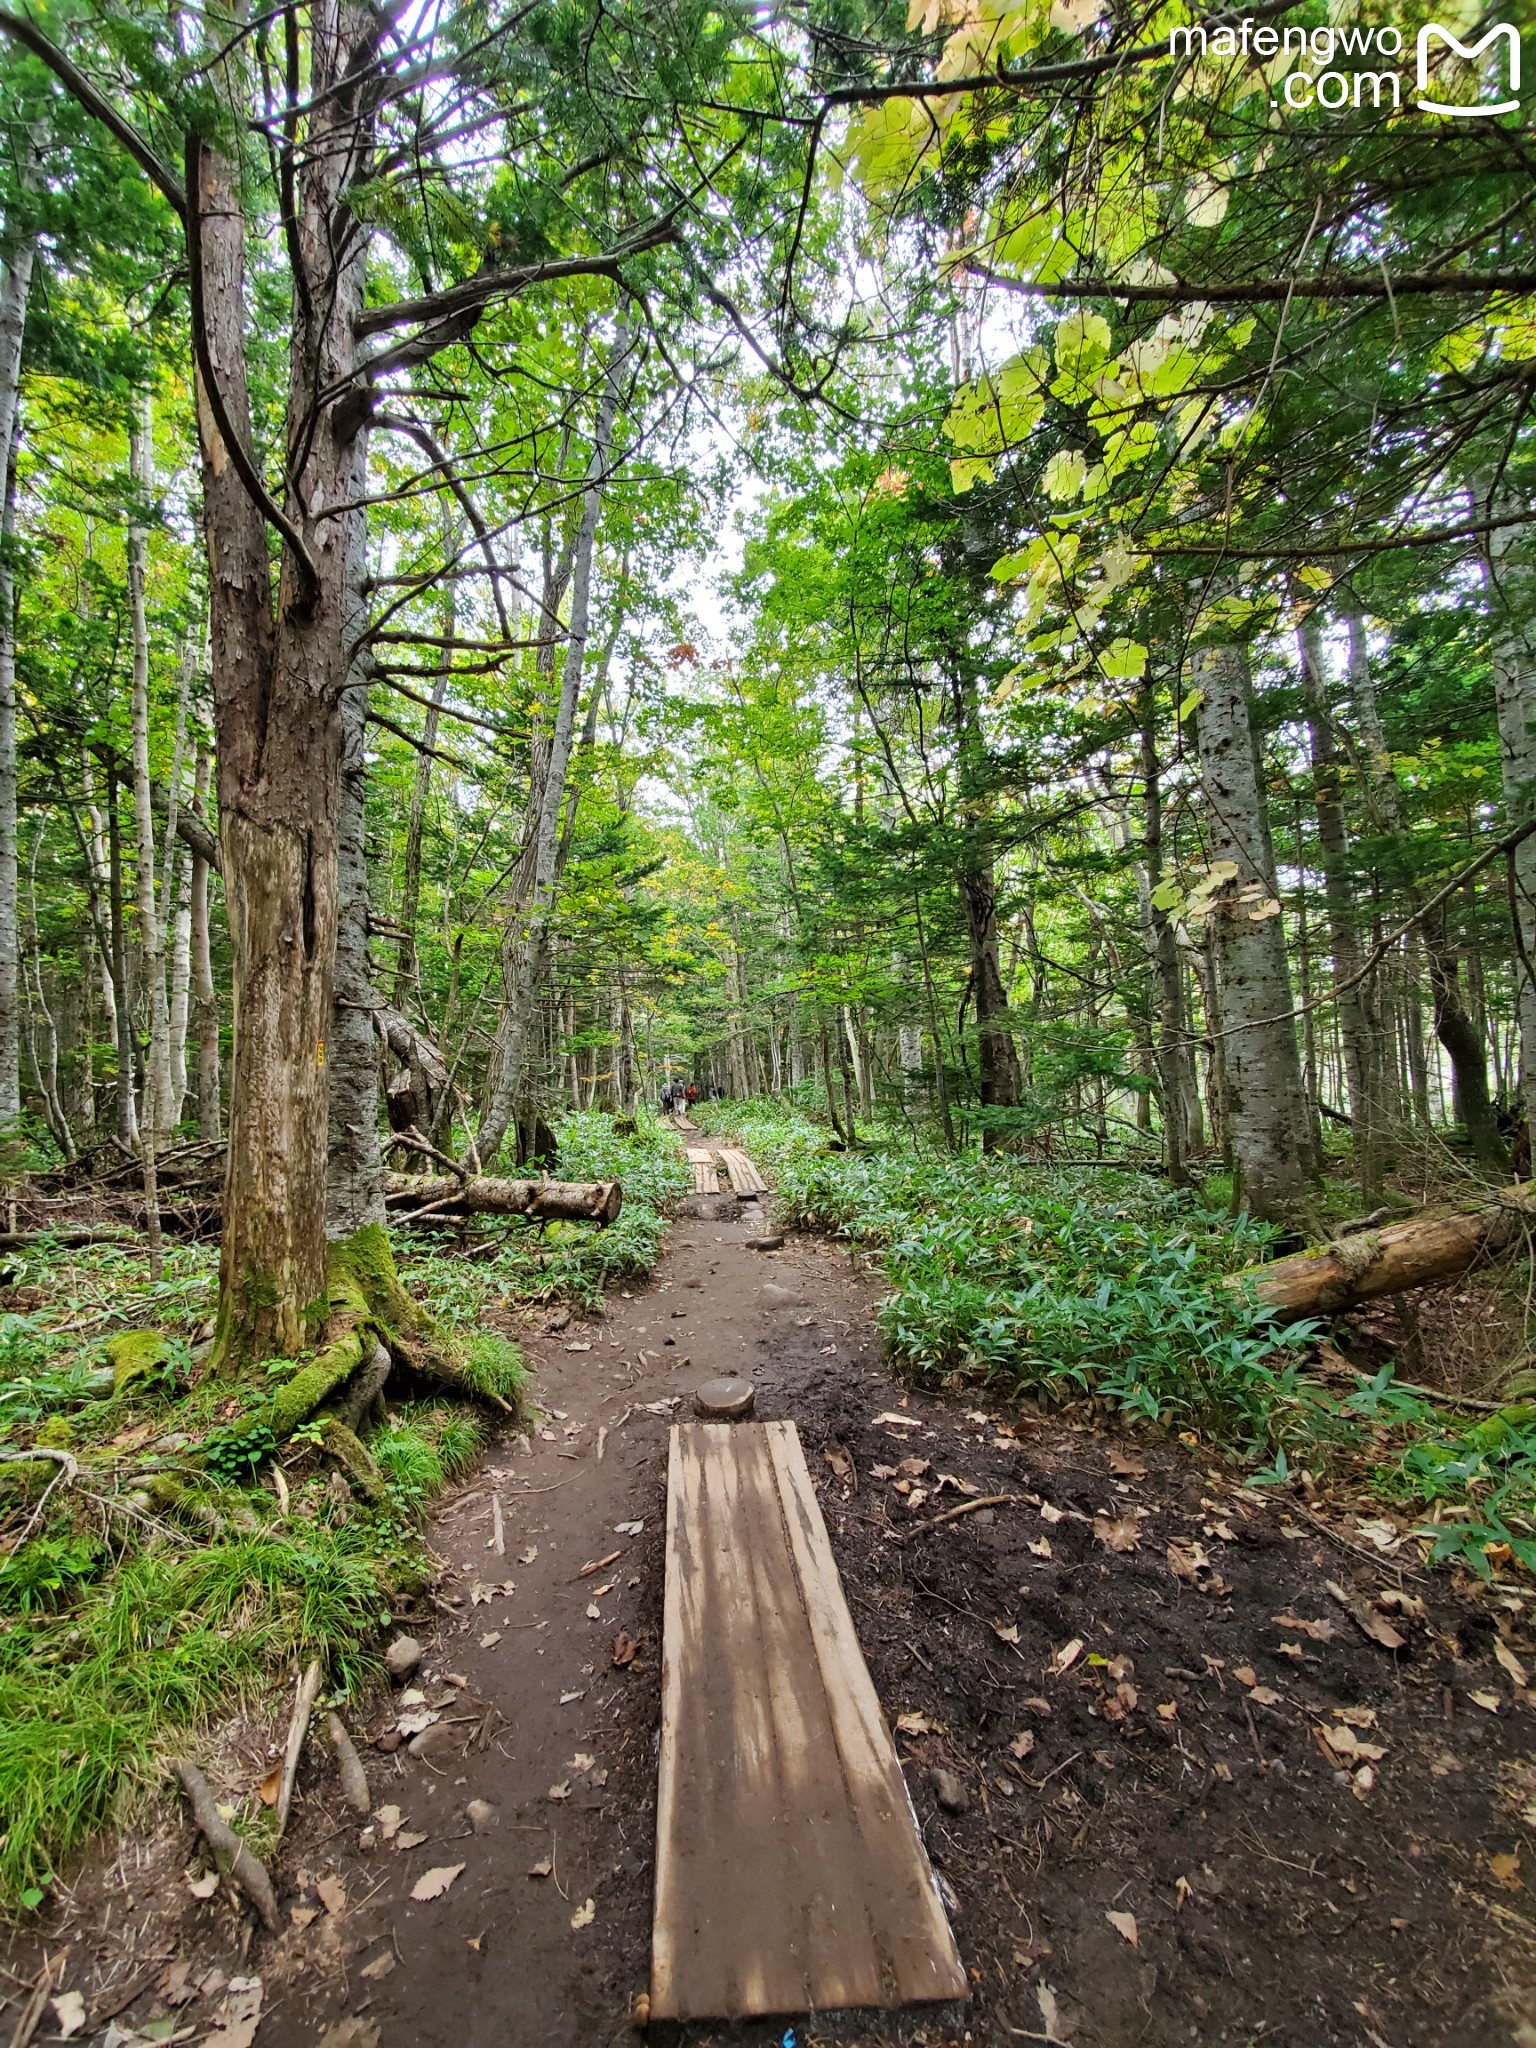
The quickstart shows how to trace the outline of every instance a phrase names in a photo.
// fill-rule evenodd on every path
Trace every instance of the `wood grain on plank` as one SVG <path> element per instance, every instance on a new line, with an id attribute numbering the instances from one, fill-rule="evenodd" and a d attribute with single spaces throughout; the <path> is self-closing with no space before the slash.
<path id="1" fill-rule="evenodd" d="M 721 1147 L 720 1158 L 730 1176 L 733 1191 L 740 1195 L 767 1191 L 768 1184 L 760 1172 L 745 1153 L 737 1149 Z"/>
<path id="2" fill-rule="evenodd" d="M 693 1173 L 693 1192 L 698 1193 L 719 1193 L 717 1164 L 712 1153 L 704 1148 L 686 1147 L 686 1154 Z"/>
<path id="3" fill-rule="evenodd" d="M 673 1428 L 670 1461 L 651 2013 L 657 2019 L 699 2019 L 899 2004 L 964 1996 L 966 1984 L 892 1744 L 862 1657 L 793 1423 L 695 1424 Z"/>

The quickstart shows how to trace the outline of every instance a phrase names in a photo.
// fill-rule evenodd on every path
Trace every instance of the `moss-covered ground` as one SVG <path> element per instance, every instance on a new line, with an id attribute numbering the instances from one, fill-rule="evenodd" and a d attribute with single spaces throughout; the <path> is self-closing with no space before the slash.
<path id="1" fill-rule="evenodd" d="M 159 1283 L 136 1247 L 32 1248 L 0 1312 L 0 1910 L 38 1906 L 63 1860 L 94 1830 L 164 1783 L 164 1755 L 190 1733 L 266 1690 L 297 1659 L 324 1658 L 329 1694 L 340 1697 L 367 1681 L 394 1602 L 430 1574 L 421 1521 L 436 1492 L 474 1460 L 485 1431 L 519 1421 L 528 1388 L 518 1347 L 494 1321 L 533 1302 L 593 1303 L 612 1280 L 649 1271 L 665 1228 L 665 1210 L 688 1184 L 675 1136 L 642 1116 L 633 1135 L 620 1135 L 609 1118 L 585 1114 L 561 1126 L 561 1171 L 573 1178 L 621 1178 L 626 1202 L 617 1226 L 497 1224 L 466 1239 L 361 1232 L 332 1256 L 331 1325 L 311 1355 L 262 1364 L 235 1381 L 209 1371 L 217 1282 L 217 1245 L 168 1247 Z M 348 1384 L 383 1337 L 398 1360 L 383 1397 L 355 1418 L 341 1412 Z"/>

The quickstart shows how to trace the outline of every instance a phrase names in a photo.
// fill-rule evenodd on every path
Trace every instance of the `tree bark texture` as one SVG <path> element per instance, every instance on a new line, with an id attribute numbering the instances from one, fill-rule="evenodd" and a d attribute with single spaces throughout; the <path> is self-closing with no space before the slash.
<path id="1" fill-rule="evenodd" d="M 1369 1300 L 1450 1279 L 1464 1272 L 1476 1259 L 1506 1249 L 1529 1228 L 1536 1199 L 1536 1183 L 1526 1183 L 1484 1200 L 1429 1212 L 1374 1230 L 1349 1235 L 1334 1243 L 1231 1276 L 1230 1286 L 1251 1284 L 1259 1300 L 1296 1316 L 1334 1314 Z"/>
<path id="2" fill-rule="evenodd" d="M 1376 1118 L 1378 1036 L 1369 1013 L 1367 989 L 1358 979 L 1362 955 L 1355 911 L 1342 775 L 1342 758 L 1332 724 L 1325 680 L 1321 621 L 1314 610 L 1303 623 L 1299 633 L 1303 692 L 1307 710 L 1314 795 L 1344 1071 L 1357 1172 L 1363 1191 L 1374 1191 L 1380 1179 Z"/>
<path id="3" fill-rule="evenodd" d="M 0 272 L 0 1129 L 14 1126 L 20 1119 L 20 928 L 18 898 L 18 792 L 16 744 L 15 603 L 13 556 L 16 525 L 16 467 L 20 436 L 20 384 L 23 334 L 37 242 L 35 232 L 7 235 Z"/>
<path id="4" fill-rule="evenodd" d="M 588 633 L 595 545 L 623 364 L 629 347 L 627 326 L 621 323 L 607 364 L 573 556 L 570 617 L 560 684 L 547 749 L 536 775 L 530 814 L 531 858 L 526 908 L 510 916 L 503 945 L 504 992 L 493 1060 L 493 1082 L 487 1110 L 475 1139 L 481 1162 L 493 1163 L 513 1118 L 522 1082 L 537 995 L 545 980 L 558 870 L 561 812 L 572 750 Z"/>
<path id="5" fill-rule="evenodd" d="M 533 1220 L 588 1220 L 608 1224 L 616 1220 L 622 1206 L 622 1188 L 619 1182 L 574 1183 L 502 1179 L 488 1176 L 442 1177 L 390 1174 L 384 1184 L 390 1208 L 417 1211 L 428 1208 L 443 1215 L 485 1214 L 529 1217 Z"/>
<path id="6" fill-rule="evenodd" d="M 1272 848 L 1252 715 L 1249 660 L 1243 646 L 1208 647 L 1196 656 L 1197 731 L 1208 844 L 1213 861 L 1232 863 L 1237 871 L 1218 893 L 1207 921 L 1219 978 L 1226 1117 L 1245 1206 L 1267 1220 L 1288 1220 L 1306 1201 L 1312 1165 L 1282 918 L 1272 908 L 1278 901 Z"/>
<path id="7" fill-rule="evenodd" d="M 351 675 L 349 588 L 365 524 L 360 506 L 366 477 L 365 410 L 337 404 L 334 394 L 350 395 L 359 355 L 354 323 L 363 306 L 366 243 L 342 196 L 367 165 L 372 123 L 353 76 L 366 76 L 379 21 L 350 4 L 312 12 L 305 145 L 297 154 L 289 244 L 294 273 L 284 513 L 306 548 L 313 581 L 287 547 L 274 605 L 265 515 L 237 471 L 200 364 L 196 399 L 202 446 L 222 868 L 233 955 L 234 1044 L 216 1360 L 224 1367 L 304 1348 L 328 1313 L 325 1215 L 327 1122 L 341 787 L 341 702 Z M 244 221 L 233 167 L 204 142 L 189 147 L 189 203 L 200 248 L 208 357 L 233 435 L 252 447 L 244 325 Z"/>
<path id="8" fill-rule="evenodd" d="M 1496 696 L 1506 814 L 1510 824 L 1518 824 L 1536 812 L 1536 566 L 1528 537 L 1517 527 L 1490 529 L 1483 550 L 1483 578 L 1489 613 L 1491 662 Z M 1520 1060 L 1520 1090 L 1529 1127 L 1536 1132 L 1536 840 L 1526 839 L 1511 855 L 1509 865 L 1510 910 L 1516 950 Z M 1478 492 L 1485 511 L 1492 517 L 1496 508 L 1492 493 Z M 1498 497 L 1497 509 L 1508 509 L 1514 501 Z"/>

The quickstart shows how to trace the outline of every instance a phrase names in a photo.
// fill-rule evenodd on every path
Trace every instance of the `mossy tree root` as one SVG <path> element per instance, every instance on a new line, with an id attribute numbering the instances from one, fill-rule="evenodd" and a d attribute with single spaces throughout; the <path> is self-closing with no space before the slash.
<path id="1" fill-rule="evenodd" d="M 297 1371 L 274 1398 L 268 1423 L 279 1443 L 310 1417 L 334 1403 L 325 1425 L 325 1443 L 366 1498 L 383 1498 L 383 1480 L 356 1433 L 381 1389 L 391 1360 L 462 1396 L 490 1402 L 506 1413 L 515 1413 L 523 1366 L 513 1347 L 479 1340 L 461 1353 L 443 1338 L 432 1318 L 400 1283 L 386 1229 L 374 1223 L 331 1245 L 329 1257 L 329 1317 L 326 1340 L 316 1357 Z"/>

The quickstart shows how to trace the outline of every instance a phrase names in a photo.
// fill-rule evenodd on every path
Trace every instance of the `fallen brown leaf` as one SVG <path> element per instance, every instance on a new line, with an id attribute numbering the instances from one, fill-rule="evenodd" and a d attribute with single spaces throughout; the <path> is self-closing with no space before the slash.
<path id="1" fill-rule="evenodd" d="M 1124 1553 L 1134 1550 L 1140 1542 L 1140 1525 L 1135 1515 L 1112 1519 L 1098 1515 L 1093 1522 L 1095 1538 L 1111 1552 Z"/>
<path id="2" fill-rule="evenodd" d="M 1105 1917 L 1114 1929 L 1133 1947 L 1139 1947 L 1139 1932 L 1134 1915 L 1127 1912 L 1106 1910 Z"/>
<path id="3" fill-rule="evenodd" d="M 462 1863 L 449 1866 L 441 1866 L 430 1869 L 417 1880 L 410 1893 L 411 1900 L 421 1902 L 435 1900 L 447 1892 L 466 1866 Z"/>

